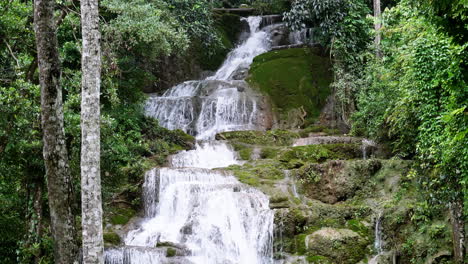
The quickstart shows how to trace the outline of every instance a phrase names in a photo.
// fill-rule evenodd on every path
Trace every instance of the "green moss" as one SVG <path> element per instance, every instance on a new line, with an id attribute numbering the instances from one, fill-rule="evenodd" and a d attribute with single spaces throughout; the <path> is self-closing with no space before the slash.
<path id="1" fill-rule="evenodd" d="M 361 152 L 359 144 L 327 144 L 325 145 L 313 145 L 301 146 L 295 147 L 280 154 L 279 160 L 283 162 L 289 163 L 293 160 L 298 160 L 310 162 L 324 162 L 328 160 L 343 160 L 356 158 L 361 156 Z"/>
<path id="2" fill-rule="evenodd" d="M 252 148 L 245 148 L 239 151 L 239 156 L 240 154 L 241 159 L 246 160 L 250 160 L 252 152 Z"/>
<path id="3" fill-rule="evenodd" d="M 263 92 L 270 96 L 279 113 L 286 113 L 291 110 L 303 107 L 307 114 L 306 119 L 312 119 L 317 118 L 326 101 L 326 99 L 330 94 L 330 90 L 329 85 L 333 79 L 330 70 L 329 72 L 330 63 L 328 58 L 317 55 L 319 51 L 315 49 L 301 48 L 295 48 L 268 52 L 260 55 L 255 58 L 249 71 L 250 75 L 247 80 L 252 86 L 257 87 Z"/>
<path id="4" fill-rule="evenodd" d="M 312 256 L 307 256 L 306 259 L 309 262 L 307 263 L 320 264 L 330 264 L 334 262 L 331 262 L 329 258 L 323 256 L 315 255 L 310 255 Z"/>
<path id="5" fill-rule="evenodd" d="M 166 257 L 174 257 L 176 254 L 176 250 L 173 248 L 167 248 L 166 253 Z"/>
<path id="6" fill-rule="evenodd" d="M 280 149 L 273 147 L 266 147 L 261 149 L 260 156 L 263 159 L 272 159 L 276 158 Z"/>
<path id="7" fill-rule="evenodd" d="M 346 227 L 362 236 L 362 237 L 369 238 L 372 232 L 372 230 L 364 225 L 362 222 L 356 219 L 352 219 L 348 221 L 347 220 Z"/>
<path id="8" fill-rule="evenodd" d="M 299 178 L 304 180 L 308 183 L 316 183 L 320 181 L 321 177 L 320 173 L 319 173 L 316 171 L 314 166 L 310 163 L 306 163 L 297 170 L 297 174 L 299 177 Z"/>
<path id="9" fill-rule="evenodd" d="M 232 171 L 237 178 L 243 183 L 253 186 L 259 186 L 261 182 L 279 180 L 284 178 L 284 175 L 281 164 L 275 160 L 261 160 L 245 164 L 242 166 L 236 165 L 232 165 L 227 168 L 227 170 Z"/>
<path id="10" fill-rule="evenodd" d="M 299 133 L 301 137 L 308 137 L 309 133 L 320 133 L 318 132 L 324 133 L 327 135 L 339 135 L 340 133 L 341 132 L 337 129 L 333 129 L 325 126 L 319 125 L 311 125 L 301 130 Z"/>
<path id="11" fill-rule="evenodd" d="M 296 236 L 295 235 L 294 241 L 295 251 L 296 253 L 301 255 L 305 255 L 307 251 L 305 240 L 305 239 L 307 236 L 307 234 L 300 234 Z"/>
<path id="12" fill-rule="evenodd" d="M 356 263 L 365 258 L 365 257 L 369 252 L 368 246 L 370 242 L 360 236 L 355 232 L 348 229 L 326 228 L 322 228 L 322 229 L 313 233 L 306 239 L 309 247 L 308 250 L 311 255 L 325 256 L 335 263 L 352 264 Z"/>
<path id="13" fill-rule="evenodd" d="M 285 196 L 275 196 L 270 198 L 270 203 L 279 203 L 283 202 L 288 201 L 288 198 Z"/>
<path id="14" fill-rule="evenodd" d="M 239 181 L 245 184 L 256 187 L 257 186 L 259 186 L 259 178 L 254 174 L 250 171 L 244 171 L 242 166 L 236 165 L 232 165 L 226 169 L 232 171 Z"/>
<path id="15" fill-rule="evenodd" d="M 136 211 L 130 208 L 116 208 L 112 210 L 110 217 L 110 222 L 114 225 L 125 225 L 136 213 Z"/>
<path id="16" fill-rule="evenodd" d="M 298 133 L 285 130 L 270 130 L 268 131 L 240 131 L 224 132 L 217 135 L 216 138 L 222 140 L 228 140 L 235 143 L 241 143 L 253 145 L 284 146 L 288 146 L 292 144 L 294 139 L 300 138 Z"/>
<path id="17" fill-rule="evenodd" d="M 115 246 L 120 244 L 121 242 L 120 236 L 113 232 L 105 232 L 103 235 L 103 239 L 107 247 L 108 246 Z"/>

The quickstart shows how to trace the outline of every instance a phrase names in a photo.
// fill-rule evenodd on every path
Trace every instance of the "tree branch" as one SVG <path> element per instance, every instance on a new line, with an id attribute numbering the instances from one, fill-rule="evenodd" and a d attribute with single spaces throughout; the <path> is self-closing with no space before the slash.
<path id="1" fill-rule="evenodd" d="M 11 56 L 12 56 L 16 63 L 18 68 L 20 67 L 19 61 L 15 55 L 11 47 L 5 39 L 3 39 L 3 41 L 6 45 L 8 49 Z"/>

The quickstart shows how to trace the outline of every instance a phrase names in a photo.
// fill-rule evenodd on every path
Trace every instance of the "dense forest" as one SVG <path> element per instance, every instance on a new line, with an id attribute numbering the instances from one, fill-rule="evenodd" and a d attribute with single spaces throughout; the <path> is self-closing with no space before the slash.
<path id="1" fill-rule="evenodd" d="M 253 174 L 261 175 L 265 169 L 272 178 L 276 167 L 297 172 L 298 177 L 305 177 L 303 191 L 308 194 L 307 184 L 317 184 L 316 173 L 331 160 L 356 160 L 349 149 L 337 144 L 313 148 L 289 149 L 289 140 L 313 133 L 369 139 L 379 145 L 386 160 L 405 163 L 398 188 L 390 190 L 391 199 L 380 207 L 392 213 L 383 221 L 389 234 L 386 249 L 396 251 L 393 262 L 377 263 L 467 263 L 468 173 L 468 2 L 464 0 L 227 0 L 101 0 L 98 9 L 100 44 L 90 46 L 83 17 L 83 0 L 1 0 L 0 8 L 0 263 L 68 263 L 57 261 L 61 254 L 55 238 L 50 204 L 64 206 L 60 195 L 52 193 L 49 164 L 46 156 L 48 132 L 40 118 L 46 113 L 41 104 L 41 89 L 44 67 L 41 63 L 41 47 L 55 39 L 58 53 L 58 100 L 63 103 L 63 138 L 71 183 L 67 202 L 76 234 L 70 243 L 82 249 L 83 227 L 81 208 L 90 203 L 79 194 L 91 188 L 83 182 L 83 159 L 90 150 L 84 152 L 83 119 L 82 85 L 94 74 L 100 86 L 100 126 L 94 126 L 100 133 L 100 175 L 102 183 L 103 223 L 92 223 L 104 227 L 104 234 L 96 233 L 109 249 L 121 239 L 106 226 L 124 225 L 141 211 L 144 202 L 141 197 L 145 171 L 166 165 L 168 157 L 178 152 L 196 148 L 195 134 L 186 129 L 172 129 L 144 112 L 148 94 L 161 94 L 182 81 L 204 78 L 221 67 L 228 53 L 238 45 L 245 25 L 241 23 L 241 16 L 281 16 L 280 22 L 291 32 L 308 29 L 307 40 L 300 45 L 262 54 L 255 58 L 246 81 L 268 97 L 280 120 L 291 120 L 292 112 L 302 121 L 293 125 L 268 126 L 262 137 L 253 132 L 249 134 L 221 133 L 216 138 L 230 141 L 241 158 L 248 161 L 256 147 L 262 145 L 261 158 L 275 163 L 228 167 L 242 183 L 263 189 Z M 287 253 L 307 256 L 305 263 L 357 263 L 372 255 L 373 230 L 362 251 L 352 248 L 360 256 L 319 254 L 292 244 L 315 231 L 310 223 L 296 217 L 291 232 Z M 53 8 L 51 30 L 41 43 L 38 9 L 43 2 Z M 84 71 L 84 54 L 91 53 L 100 46 L 100 69 Z M 73 249 L 74 259 L 84 258 L 84 263 L 102 263 L 103 259 L 91 261 L 86 257 L 88 251 Z M 349 206 L 371 211 L 362 201 L 372 194 L 362 191 L 358 206 L 357 198 Z M 356 224 L 352 215 L 343 218 L 346 224 L 367 234 L 361 224 Z M 320 123 L 327 104 L 332 123 Z M 320 223 L 320 227 L 342 227 L 341 223 L 330 221 Z M 296 69 L 299 81 L 292 74 L 283 76 L 289 66 Z M 358 219 L 374 219 L 374 213 L 368 212 Z M 240 13 L 224 11 L 229 8 L 241 9 Z M 324 207 L 344 200 L 340 198 Z M 367 229 L 374 230 L 373 221 Z M 91 116 L 94 110 L 86 108 Z M 323 218 L 332 218 L 328 212 Z"/>

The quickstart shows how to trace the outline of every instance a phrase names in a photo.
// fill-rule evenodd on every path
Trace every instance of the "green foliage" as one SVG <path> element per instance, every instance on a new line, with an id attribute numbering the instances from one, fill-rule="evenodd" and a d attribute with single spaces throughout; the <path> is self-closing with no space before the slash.
<path id="1" fill-rule="evenodd" d="M 188 11 L 171 7 L 163 1 L 125 1 L 109 0 L 101 3 L 103 26 L 103 47 L 102 114 L 101 131 L 103 196 L 106 210 L 116 193 L 125 190 L 125 198 L 131 200 L 129 212 L 139 208 L 139 187 L 145 168 L 163 163 L 167 156 L 175 151 L 192 147 L 194 139 L 181 131 L 169 131 L 159 126 L 157 121 L 144 117 L 142 105 L 145 98 L 140 88 L 157 79 L 152 72 L 140 67 L 141 58 L 146 56 L 153 58 L 185 49 L 191 39 L 198 31 L 186 28 L 192 23 L 182 24 L 180 16 L 173 14 Z M 50 236 L 49 221 L 42 152 L 42 133 L 40 125 L 40 101 L 33 30 L 32 1 L 0 1 L 0 95 L 0 224 L 1 228 L 0 241 L 0 263 L 52 263 L 52 242 Z M 65 130 L 72 175 L 75 180 L 76 194 L 79 194 L 80 130 L 81 48 L 79 11 L 65 0 L 59 12 L 65 12 L 57 32 L 62 68 L 61 85 L 63 89 Z M 131 215 L 115 210 L 114 222 L 124 223 Z M 207 18 L 199 22 L 210 26 L 213 22 Z M 200 10 L 198 14 L 206 14 L 208 6 L 203 6 Z M 42 187 L 42 196 L 36 198 L 34 193 Z M 39 216 L 35 210 L 39 204 L 43 208 Z"/>
<path id="2" fill-rule="evenodd" d="M 305 162 L 319 163 L 317 162 L 324 162 L 331 159 L 336 160 L 347 159 L 351 159 L 362 156 L 359 144 L 328 144 L 326 145 L 311 145 L 294 147 L 280 154 L 279 160 L 287 163 L 293 165 L 297 163 L 297 161 L 302 161 L 301 167 Z"/>
<path id="3" fill-rule="evenodd" d="M 337 105 L 334 110 L 341 116 L 341 120 L 347 125 L 350 126 L 349 117 L 355 109 L 354 105 L 355 95 L 361 84 L 355 80 L 361 78 L 361 65 L 366 62 L 366 57 L 361 55 L 367 48 L 371 40 L 371 32 L 372 20 L 367 17 L 371 13 L 364 0 L 300 0 L 294 2 L 290 11 L 284 14 L 286 22 L 291 29 L 296 30 L 303 28 L 314 28 L 313 41 L 318 42 L 329 49 L 333 64 L 334 81 L 331 86 L 334 91 L 335 100 Z"/>
<path id="4" fill-rule="evenodd" d="M 42 156 L 42 144 L 40 126 L 39 108 L 37 104 L 39 100 L 39 87 L 22 81 L 17 81 L 8 86 L 0 88 L 0 204 L 0 226 L 2 226 L 0 233 L 0 250 L 4 263 L 15 263 L 17 244 L 25 238 L 26 228 L 25 217 L 29 217 L 33 197 L 28 196 L 28 189 L 32 189 L 41 184 L 44 171 Z"/>
<path id="5" fill-rule="evenodd" d="M 281 14 L 289 10 L 291 5 L 291 2 L 287 0 L 257 0 L 252 2 L 251 7 L 254 8 L 256 13 L 262 15 L 277 14 Z"/>
<path id="6" fill-rule="evenodd" d="M 313 38 L 325 46 L 331 46 L 332 52 L 336 51 L 337 57 L 341 60 L 345 59 L 352 60 L 354 54 L 366 48 L 370 38 L 370 20 L 365 18 L 370 11 L 363 0 L 299 0 L 294 2 L 290 11 L 284 14 L 284 18 L 288 26 L 294 30 L 298 30 L 307 27 L 317 28 Z"/>
<path id="7" fill-rule="evenodd" d="M 186 29 L 189 36 L 193 39 L 203 40 L 203 46 L 208 47 L 219 46 L 221 43 L 218 35 L 214 31 L 214 26 L 215 22 L 213 18 L 212 11 L 213 6 L 212 1 L 202 0 L 171 0 L 166 2 L 172 15 L 175 16 L 181 27 Z"/>
<path id="8" fill-rule="evenodd" d="M 102 7 L 111 15 L 115 17 L 102 26 L 102 31 L 108 43 L 120 47 L 125 47 L 128 49 L 139 45 L 143 45 L 148 49 L 152 49 L 151 54 L 156 55 L 162 54 L 165 55 L 170 54 L 174 51 L 179 50 L 183 50 L 187 48 L 188 40 L 184 29 L 179 25 L 163 2 L 157 1 L 135 0 L 130 1 L 114 0 L 106 0 L 102 2 Z"/>
<path id="9" fill-rule="evenodd" d="M 384 13 L 385 24 L 383 31 L 382 49 L 385 55 L 383 59 L 372 62 L 365 69 L 365 83 L 358 96 L 358 110 L 354 117 L 354 131 L 382 140 L 388 140 L 393 144 L 394 150 L 404 156 L 416 155 L 420 162 L 421 170 L 429 176 L 420 179 L 423 188 L 429 191 L 432 197 L 431 203 L 446 203 L 458 199 L 467 199 L 466 184 L 468 177 L 468 154 L 466 147 L 468 140 L 466 136 L 468 127 L 468 118 L 466 106 L 468 102 L 468 93 L 465 73 L 467 46 L 458 44 L 426 14 L 427 9 L 416 7 L 409 2 L 405 1 Z"/>

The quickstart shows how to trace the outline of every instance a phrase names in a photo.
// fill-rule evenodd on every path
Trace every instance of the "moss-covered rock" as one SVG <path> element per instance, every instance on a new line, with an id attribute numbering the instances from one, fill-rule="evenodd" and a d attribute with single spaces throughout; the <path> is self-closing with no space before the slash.
<path id="1" fill-rule="evenodd" d="M 237 178 L 243 183 L 256 187 L 257 187 L 261 184 L 273 184 L 277 180 L 284 179 L 284 173 L 282 169 L 281 163 L 275 160 L 260 160 L 242 165 L 231 165 L 225 170 L 232 171 Z"/>
<path id="2" fill-rule="evenodd" d="M 175 250 L 177 249 L 171 248 L 167 248 L 166 253 L 166 257 L 172 257 L 176 256 L 177 251 Z"/>
<path id="3" fill-rule="evenodd" d="M 110 247 L 117 246 L 121 243 L 121 239 L 119 235 L 113 232 L 106 232 L 103 234 L 103 238 L 105 245 L 105 247 Z"/>
<path id="4" fill-rule="evenodd" d="M 327 144 L 323 145 L 312 145 L 293 147 L 281 153 L 279 157 L 279 160 L 286 163 L 290 163 L 292 161 L 299 160 L 303 162 L 301 166 L 307 162 L 312 163 L 317 163 L 324 162 L 328 160 L 344 160 L 357 158 L 361 156 L 360 144 Z M 299 167 L 294 167 L 288 166 L 291 168 L 297 168 Z M 297 163 L 298 162 L 294 162 L 293 165 Z"/>
<path id="5" fill-rule="evenodd" d="M 250 145 L 241 143 L 233 143 L 232 145 L 235 151 L 237 151 L 241 159 L 246 160 L 250 160 L 252 155 L 253 149 Z"/>
<path id="6" fill-rule="evenodd" d="M 380 160 L 355 160 L 351 161 L 333 160 L 322 164 L 307 163 L 297 170 L 296 170 L 298 178 L 302 179 L 303 184 L 303 188 L 308 197 L 332 204 L 337 202 L 346 200 L 354 196 L 357 190 L 361 189 L 381 167 Z"/>
<path id="7" fill-rule="evenodd" d="M 299 131 L 300 136 L 303 137 L 307 137 L 311 135 L 309 134 L 316 134 L 323 133 L 323 135 L 336 135 L 340 134 L 340 131 L 338 129 L 330 128 L 326 126 L 320 125 L 311 125 Z"/>
<path id="8" fill-rule="evenodd" d="M 270 130 L 268 131 L 238 131 L 226 132 L 220 133 L 216 135 L 216 139 L 221 140 L 228 140 L 234 143 L 241 143 L 253 145 L 279 146 L 288 146 L 292 144 L 295 139 L 299 138 L 299 134 L 297 133 L 285 130 Z"/>
<path id="9" fill-rule="evenodd" d="M 292 49 L 278 50 L 262 54 L 256 57 L 251 65 L 249 78 L 246 80 L 254 87 L 256 87 L 266 94 L 270 96 L 275 107 L 280 116 L 281 127 L 297 127 L 298 125 L 309 124 L 316 120 L 330 93 L 329 85 L 332 80 L 332 76 L 329 70 L 330 64 L 328 57 L 321 55 L 321 51 L 317 49 L 301 48 L 296 48 Z"/>
<path id="10" fill-rule="evenodd" d="M 134 209 L 127 207 L 122 207 L 120 208 L 113 208 L 110 213 L 109 217 L 110 219 L 110 223 L 113 225 L 125 225 L 130 219 L 136 215 L 136 211 Z"/>
<path id="11" fill-rule="evenodd" d="M 357 233 L 349 229 L 323 228 L 316 231 L 309 235 L 305 238 L 306 248 L 309 254 L 324 256 L 334 261 L 335 263 L 352 264 L 356 263 L 365 258 L 366 254 L 368 253 L 367 246 L 368 242 Z"/>

